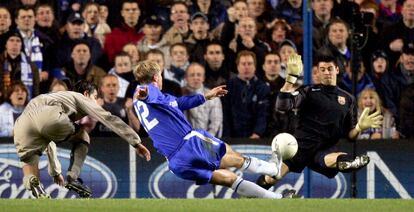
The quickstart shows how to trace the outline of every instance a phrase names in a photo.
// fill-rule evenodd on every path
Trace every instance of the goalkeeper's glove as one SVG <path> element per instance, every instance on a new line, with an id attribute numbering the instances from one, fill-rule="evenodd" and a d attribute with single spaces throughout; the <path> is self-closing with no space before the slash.
<path id="1" fill-rule="evenodd" d="M 301 56 L 295 53 L 289 56 L 287 64 L 287 72 L 286 81 L 292 84 L 296 84 L 294 83 L 296 82 L 298 77 L 302 74 L 303 68 L 302 59 L 301 61 Z"/>
<path id="2" fill-rule="evenodd" d="M 380 127 L 382 123 L 383 116 L 380 113 L 380 111 L 376 111 L 376 112 L 370 115 L 369 114 L 370 109 L 365 107 L 362 113 L 359 118 L 358 122 L 355 128 L 358 132 L 360 132 L 369 128 L 380 128 Z"/>

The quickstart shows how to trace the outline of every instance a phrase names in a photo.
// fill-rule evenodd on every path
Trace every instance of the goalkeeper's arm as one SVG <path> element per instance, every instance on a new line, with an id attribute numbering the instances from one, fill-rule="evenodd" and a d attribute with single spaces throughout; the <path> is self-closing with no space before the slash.
<path id="1" fill-rule="evenodd" d="M 367 129 L 372 128 L 380 128 L 382 124 L 382 121 L 383 117 L 380 112 L 381 111 L 376 111 L 375 113 L 371 114 L 369 114 L 370 110 L 369 108 L 365 108 L 360 116 L 357 124 L 354 129 L 353 129 L 349 132 L 349 136 L 351 139 L 355 139 L 359 134 L 361 132 Z"/>
<path id="2" fill-rule="evenodd" d="M 290 55 L 288 59 L 287 66 L 287 72 L 286 81 L 284 85 L 281 89 L 280 91 L 283 92 L 293 92 L 294 90 L 294 84 L 296 83 L 297 79 L 301 74 L 303 70 L 303 66 L 301 58 L 301 56 L 295 53 L 291 55 Z"/>

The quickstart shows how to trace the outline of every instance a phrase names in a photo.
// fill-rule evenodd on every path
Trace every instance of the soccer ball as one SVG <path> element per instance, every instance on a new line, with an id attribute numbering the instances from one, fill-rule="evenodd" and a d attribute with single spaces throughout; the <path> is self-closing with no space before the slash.
<path id="1" fill-rule="evenodd" d="M 271 146 L 272 150 L 272 151 L 276 151 L 276 147 L 278 146 L 279 147 L 279 151 L 282 155 L 282 159 L 284 160 L 293 158 L 297 152 L 298 148 L 298 144 L 296 139 L 295 138 L 295 137 L 288 133 L 280 133 L 273 138 Z"/>

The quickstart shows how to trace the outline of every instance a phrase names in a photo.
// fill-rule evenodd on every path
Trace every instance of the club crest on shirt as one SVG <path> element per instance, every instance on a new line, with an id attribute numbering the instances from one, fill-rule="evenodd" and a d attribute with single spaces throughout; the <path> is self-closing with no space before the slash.
<path id="1" fill-rule="evenodd" d="M 338 103 L 342 105 L 345 105 L 346 101 L 345 97 L 341 96 L 338 96 Z"/>

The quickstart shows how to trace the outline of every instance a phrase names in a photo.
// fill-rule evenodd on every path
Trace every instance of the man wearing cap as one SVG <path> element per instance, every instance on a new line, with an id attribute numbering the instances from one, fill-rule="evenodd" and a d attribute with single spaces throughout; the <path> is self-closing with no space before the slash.
<path id="1" fill-rule="evenodd" d="M 166 42 L 165 39 L 162 39 L 163 29 L 162 25 L 162 21 L 158 16 L 154 15 L 147 17 L 144 22 L 143 31 L 144 35 L 143 39 L 138 42 L 137 46 L 140 53 L 147 53 L 149 50 L 154 49 L 158 49 L 162 51 L 165 56 L 166 66 L 169 67 L 170 63 L 169 51 L 169 47 Z"/>
<path id="2" fill-rule="evenodd" d="M 190 61 L 194 62 L 203 63 L 204 61 L 204 53 L 207 46 L 213 38 L 213 36 L 209 34 L 208 29 L 209 31 L 209 24 L 208 19 L 206 15 L 200 12 L 195 12 L 191 17 L 191 21 L 190 28 L 192 32 L 189 37 L 189 38 L 185 40 L 185 44 L 187 45 L 188 50 L 192 53 L 190 56 Z"/>
<path id="3" fill-rule="evenodd" d="M 66 31 L 63 36 L 62 39 L 57 48 L 56 57 L 56 62 L 55 67 L 60 68 L 66 65 L 70 61 L 71 57 L 72 48 L 79 40 L 87 42 L 90 48 L 91 52 L 91 63 L 96 64 L 103 54 L 101 45 L 97 39 L 92 37 L 89 37 L 84 33 L 85 23 L 80 13 L 73 13 L 67 18 L 67 23 L 65 27 Z"/>
<path id="4" fill-rule="evenodd" d="M 111 33 L 107 34 L 105 38 L 105 43 L 104 50 L 109 60 L 110 64 L 113 64 L 115 55 L 121 51 L 124 45 L 131 42 L 135 43 L 139 41 L 143 38 L 144 34 L 138 30 L 138 22 L 141 12 L 137 0 L 127 0 L 122 2 L 122 8 L 120 14 L 124 20 L 120 26 L 114 28 Z"/>
<path id="5" fill-rule="evenodd" d="M 39 94 L 39 86 L 40 78 L 39 72 L 35 64 L 29 60 L 23 52 L 23 40 L 21 36 L 17 31 L 11 30 L 6 34 L 6 38 L 5 51 L 0 53 L 0 101 L 1 103 L 11 85 L 15 81 L 21 81 L 25 84 L 28 89 L 28 99 L 35 97 Z"/>
<path id="6" fill-rule="evenodd" d="M 394 70 L 387 72 L 386 73 L 381 80 L 382 87 L 384 94 L 384 103 L 385 107 L 389 109 L 393 114 L 396 121 L 398 128 L 399 118 L 399 110 L 401 93 L 410 85 L 414 83 L 414 43 L 406 43 L 403 48 L 403 52 L 400 56 L 399 62 Z"/>

